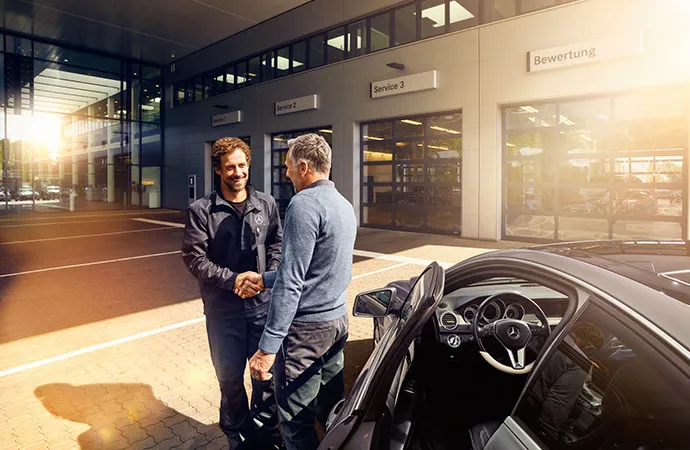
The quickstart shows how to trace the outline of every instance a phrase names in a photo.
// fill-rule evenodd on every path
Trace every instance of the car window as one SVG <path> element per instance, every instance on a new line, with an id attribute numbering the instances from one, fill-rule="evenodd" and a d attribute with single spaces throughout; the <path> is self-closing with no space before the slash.
<path id="1" fill-rule="evenodd" d="M 634 332 L 603 309 L 590 304 L 532 380 L 527 392 L 516 409 L 516 417 L 549 449 L 593 448 L 600 449 L 668 449 L 687 448 L 690 441 L 690 380 L 674 364 L 660 354 L 652 340 L 643 340 L 640 332 Z"/>

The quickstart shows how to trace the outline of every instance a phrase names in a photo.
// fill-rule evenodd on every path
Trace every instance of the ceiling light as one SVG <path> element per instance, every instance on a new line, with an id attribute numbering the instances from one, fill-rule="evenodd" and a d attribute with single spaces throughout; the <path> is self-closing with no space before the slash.
<path id="1" fill-rule="evenodd" d="M 445 4 L 440 4 L 435 6 L 422 10 L 422 18 L 426 18 L 433 22 L 433 27 L 437 28 L 441 27 L 445 25 Z"/>
<path id="2" fill-rule="evenodd" d="M 330 129 L 320 129 L 317 131 L 321 132 L 326 133 L 332 133 L 334 132 Z"/>
<path id="3" fill-rule="evenodd" d="M 430 128 L 435 130 L 451 134 L 462 134 L 462 132 L 460 131 L 450 129 L 437 126 L 430 126 Z"/>
<path id="4" fill-rule="evenodd" d="M 445 150 L 449 150 L 449 148 L 445 146 L 440 146 L 428 145 L 427 147 L 432 149 Z"/>
<path id="5" fill-rule="evenodd" d="M 515 144 L 510 143 L 506 143 L 506 146 L 511 147 L 515 147 Z"/>
<path id="6" fill-rule="evenodd" d="M 473 14 L 457 2 L 454 0 L 450 2 L 450 23 L 454 23 L 476 17 Z"/>
<path id="7" fill-rule="evenodd" d="M 384 140 L 383 138 L 379 137 L 365 135 L 364 138 L 364 139 L 368 140 L 372 140 L 379 141 Z"/>
<path id="8" fill-rule="evenodd" d="M 567 125 L 574 125 L 575 123 L 571 120 L 566 117 L 567 116 L 559 115 L 559 123 L 563 123 Z"/>
<path id="9" fill-rule="evenodd" d="M 524 111 L 526 111 L 532 113 L 538 113 L 539 111 L 539 110 L 531 106 L 523 106 L 519 108 Z"/>
<path id="10" fill-rule="evenodd" d="M 154 102 L 159 103 L 161 102 L 161 97 L 157 97 L 153 99 Z"/>
<path id="11" fill-rule="evenodd" d="M 423 125 L 421 122 L 413 121 L 415 120 L 405 119 L 401 119 L 400 122 L 408 124 L 420 126 Z"/>

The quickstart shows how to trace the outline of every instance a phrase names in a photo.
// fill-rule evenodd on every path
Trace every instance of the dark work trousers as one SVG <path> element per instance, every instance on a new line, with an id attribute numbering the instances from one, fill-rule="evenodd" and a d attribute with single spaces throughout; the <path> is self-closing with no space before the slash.
<path id="1" fill-rule="evenodd" d="M 347 314 L 332 321 L 314 323 L 294 321 L 291 325 L 287 335 L 277 356 L 274 368 L 276 396 L 283 437 L 288 450 L 316 450 L 319 444 L 318 436 L 315 427 L 316 419 L 324 430 L 329 412 L 344 395 L 344 346 L 348 333 Z"/>
<path id="2" fill-rule="evenodd" d="M 220 417 L 220 427 L 227 436 L 231 450 L 239 449 L 248 447 L 266 449 L 274 448 L 281 440 L 278 428 L 278 419 L 274 394 L 273 381 L 264 381 L 252 380 L 251 410 L 248 406 L 248 399 L 244 384 L 244 373 L 247 362 L 255 353 L 266 322 L 266 312 L 257 317 L 237 318 L 207 318 L 206 323 L 212 361 L 219 381 L 221 394 Z M 250 441 L 242 445 L 243 440 Z"/>

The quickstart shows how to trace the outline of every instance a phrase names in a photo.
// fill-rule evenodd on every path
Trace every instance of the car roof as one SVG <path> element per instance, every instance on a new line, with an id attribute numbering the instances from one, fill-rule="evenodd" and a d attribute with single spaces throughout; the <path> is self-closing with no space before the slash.
<path id="1" fill-rule="evenodd" d="M 605 241 L 585 241 L 554 244 L 532 247 L 532 249 L 559 254 L 591 264 L 644 284 L 668 295 L 690 306 L 690 242 L 682 240 L 607 240 Z"/>
<path id="2" fill-rule="evenodd" d="M 484 259 L 505 258 L 533 263 L 565 273 L 594 287 L 611 296 L 670 336 L 686 349 L 690 349 L 690 306 L 687 302 L 690 297 L 690 287 L 668 277 L 668 269 L 673 261 L 663 259 L 669 257 L 680 259 L 675 267 L 689 259 L 688 255 L 680 255 L 690 245 L 684 241 L 637 241 L 637 245 L 629 241 L 587 241 L 581 242 L 552 244 L 519 249 L 494 251 L 470 258 L 475 261 Z M 683 245 L 676 243 L 667 245 L 667 242 L 682 242 Z M 626 252 L 616 253 L 616 247 Z M 653 270 L 663 268 L 664 272 Z M 651 243 L 655 242 L 656 250 Z"/>

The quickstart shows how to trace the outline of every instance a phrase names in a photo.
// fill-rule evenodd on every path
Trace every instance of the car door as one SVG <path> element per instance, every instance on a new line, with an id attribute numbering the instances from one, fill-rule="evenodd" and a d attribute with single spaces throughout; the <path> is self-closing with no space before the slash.
<path id="1" fill-rule="evenodd" d="M 392 320 L 391 324 L 384 332 L 379 343 L 370 356 L 347 398 L 336 406 L 331 413 L 326 435 L 319 448 L 328 449 L 351 448 L 372 448 L 373 439 L 377 439 L 380 426 L 385 426 L 380 419 L 385 415 L 397 398 L 407 369 L 411 363 L 413 342 L 432 315 L 444 292 L 445 274 L 443 268 L 435 262 L 429 265 L 417 279 L 399 314 Z"/>
<path id="2" fill-rule="evenodd" d="M 687 356 L 670 351 L 668 344 L 602 300 L 592 298 L 573 322 L 555 342 L 554 346 L 532 376 L 515 409 L 487 443 L 485 449 L 544 449 L 557 450 L 594 448 L 601 449 L 652 449 L 656 450 L 686 448 L 690 445 L 690 382 Z"/>

